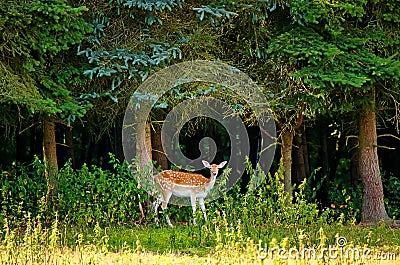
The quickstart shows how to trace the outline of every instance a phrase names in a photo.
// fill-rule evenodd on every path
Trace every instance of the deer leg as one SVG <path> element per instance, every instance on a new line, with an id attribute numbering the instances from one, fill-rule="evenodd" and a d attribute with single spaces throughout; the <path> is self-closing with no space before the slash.
<path id="1" fill-rule="evenodd" d="M 203 214 L 203 216 L 206 223 L 207 221 L 207 217 L 204 203 L 204 199 L 203 197 L 199 197 L 198 199 L 199 201 L 199 205 Z"/>
<path id="2" fill-rule="evenodd" d="M 157 226 L 159 225 L 158 218 L 158 208 L 161 203 L 161 199 L 160 198 L 156 199 L 153 203 L 153 207 L 154 221 Z"/>
<path id="3" fill-rule="evenodd" d="M 168 209 L 167 208 L 168 203 L 172 195 L 172 191 L 165 191 L 167 192 L 163 192 L 163 196 L 164 200 L 162 202 L 161 208 L 163 209 L 164 213 L 163 213 L 165 216 L 167 222 L 170 227 L 174 227 L 173 226 L 170 220 L 168 215 L 164 210 Z"/>
<path id="4" fill-rule="evenodd" d="M 191 196 L 191 203 L 193 215 L 193 225 L 196 225 L 196 196 L 192 195 Z"/>

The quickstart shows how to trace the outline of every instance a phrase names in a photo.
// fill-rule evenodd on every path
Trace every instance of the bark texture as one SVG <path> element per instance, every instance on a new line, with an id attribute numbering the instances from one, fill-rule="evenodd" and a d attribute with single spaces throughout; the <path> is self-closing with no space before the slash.
<path id="1" fill-rule="evenodd" d="M 376 115 L 374 110 L 368 109 L 360 114 L 359 143 L 359 161 L 358 168 L 364 187 L 363 196 L 362 223 L 374 223 L 383 220 L 385 221 L 390 220 L 385 209 L 384 200 L 383 187 L 380 173 L 377 149 Z"/>
<path id="2" fill-rule="evenodd" d="M 293 142 L 294 130 L 284 130 L 286 131 L 282 131 L 281 137 L 282 141 L 281 151 L 282 155 L 282 161 L 284 168 L 284 188 L 285 192 L 290 192 L 292 187 L 292 178 L 291 180 L 292 172 L 291 174 L 292 168 L 292 150 Z"/>
<path id="3" fill-rule="evenodd" d="M 310 173 L 308 161 L 308 153 L 304 126 L 301 126 L 296 132 L 294 136 L 293 143 L 294 147 L 292 156 L 294 161 L 293 166 L 295 172 L 294 177 L 296 181 L 297 184 L 301 183 L 302 181 L 310 175 Z"/>
<path id="4" fill-rule="evenodd" d="M 151 134 L 151 127 L 150 123 L 146 122 L 144 131 L 140 131 L 136 136 L 136 154 L 138 155 L 140 164 L 142 166 L 147 166 L 151 164 L 152 158 Z"/>
<path id="5" fill-rule="evenodd" d="M 153 160 L 157 162 L 157 166 L 161 167 L 164 171 L 165 170 L 169 168 L 168 160 L 165 154 L 162 146 L 161 135 L 161 127 L 159 126 L 154 126 L 154 128 L 151 132 L 151 139 L 152 151 Z"/>
<path id="6" fill-rule="evenodd" d="M 46 203 L 48 209 L 52 209 L 56 204 L 57 199 L 58 181 L 58 167 L 56 147 L 55 121 L 51 116 L 45 115 L 43 121 L 43 154 L 45 166 L 45 175 L 47 184 Z"/>

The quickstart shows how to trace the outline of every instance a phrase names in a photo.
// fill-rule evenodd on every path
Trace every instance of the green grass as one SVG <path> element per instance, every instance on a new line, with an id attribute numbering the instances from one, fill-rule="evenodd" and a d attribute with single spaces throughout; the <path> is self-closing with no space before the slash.
<path id="1" fill-rule="evenodd" d="M 0 264 L 189 264 L 296 264 L 297 260 L 286 260 L 275 256 L 273 260 L 268 258 L 263 261 L 260 257 L 258 250 L 267 244 L 268 248 L 278 247 L 288 249 L 314 248 L 319 250 L 330 245 L 335 246 L 337 236 L 344 236 L 347 240 L 346 247 L 371 248 L 374 253 L 393 253 L 396 260 L 400 261 L 400 230 L 391 228 L 384 225 L 369 227 L 337 225 L 327 225 L 320 227 L 316 225 L 302 226 L 275 227 L 269 226 L 248 229 L 246 232 L 239 222 L 235 225 L 224 223 L 209 222 L 203 225 L 194 226 L 188 225 L 178 225 L 174 228 L 164 227 L 156 227 L 152 225 L 132 227 L 126 226 L 104 227 L 99 226 L 83 228 L 62 226 L 56 223 L 49 229 L 42 228 L 40 224 L 33 224 L 23 232 L 17 229 L 9 229 L 6 224 L 0 231 L 2 239 L 0 246 Z M 328 259 L 328 264 L 383 264 L 395 264 L 393 260 L 388 261 L 364 260 L 349 260 Z M 321 260 L 312 260 L 303 260 L 303 264 L 319 264 Z"/>
<path id="2" fill-rule="evenodd" d="M 177 253 L 200 256 L 205 256 L 213 252 L 218 244 L 227 245 L 234 243 L 242 243 L 249 239 L 260 244 L 275 242 L 285 242 L 291 247 L 298 247 L 302 245 L 309 247 L 317 247 L 323 245 L 336 245 L 336 237 L 346 237 L 348 245 L 359 246 L 367 246 L 372 248 L 398 251 L 400 246 L 400 229 L 388 227 L 384 224 L 370 227 L 349 225 L 328 225 L 320 226 L 316 225 L 298 226 L 269 226 L 244 228 L 243 224 L 211 223 L 196 226 L 188 225 L 178 225 L 172 228 L 166 226 L 158 227 L 152 225 L 132 227 L 126 226 L 95 228 L 98 232 L 93 232 L 93 228 L 80 229 L 74 228 L 67 229 L 68 242 L 71 247 L 75 241 L 76 235 L 84 235 L 85 241 L 90 244 L 97 244 L 106 238 L 108 250 L 116 252 L 124 248 L 136 249 L 139 241 L 142 250 L 158 253 Z"/>
<path id="3" fill-rule="evenodd" d="M 138 239 L 143 249 L 153 252 L 160 253 L 176 252 L 201 256 L 207 255 L 218 243 L 215 234 L 215 230 L 211 231 L 212 235 L 205 239 L 204 235 L 209 226 L 197 227 L 182 225 L 174 228 L 164 227 L 160 228 L 148 227 L 116 227 L 104 229 L 104 233 L 109 237 L 108 243 L 111 249 L 115 251 L 127 246 L 135 249 Z M 367 245 L 370 247 L 398 250 L 400 243 L 400 229 L 390 228 L 384 225 L 380 226 L 367 227 L 355 226 L 332 225 L 321 227 L 314 226 L 296 227 L 267 227 L 259 229 L 252 229 L 249 235 L 243 235 L 243 238 L 250 238 L 255 242 L 270 242 L 274 239 L 279 242 L 287 238 L 291 246 L 299 245 L 299 236 L 302 234 L 303 242 L 306 246 L 313 247 L 319 246 L 321 242 L 321 236 L 326 236 L 326 244 L 334 245 L 336 237 L 340 236 L 346 237 L 348 244 L 359 245 Z M 231 231 L 222 238 L 223 243 L 229 243 Z M 236 234 L 243 233 L 243 231 L 235 230 Z"/>

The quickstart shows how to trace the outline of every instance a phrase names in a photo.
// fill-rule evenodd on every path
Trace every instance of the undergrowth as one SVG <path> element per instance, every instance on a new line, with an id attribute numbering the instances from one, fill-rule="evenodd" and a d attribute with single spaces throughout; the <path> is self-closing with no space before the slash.
<path id="1" fill-rule="evenodd" d="M 373 253 L 389 253 L 387 258 L 398 258 L 400 242 L 400 231 L 386 226 L 366 227 L 356 226 L 358 212 L 353 207 L 351 195 L 346 195 L 345 207 L 346 211 L 338 214 L 338 209 L 321 208 L 313 197 L 307 182 L 303 182 L 293 189 L 293 195 L 284 192 L 282 167 L 273 174 L 265 174 L 261 171 L 255 171 L 249 185 L 261 180 L 258 189 L 251 189 L 246 193 L 239 192 L 240 183 L 216 200 L 206 205 L 209 222 L 205 223 L 199 209 L 196 218 L 198 226 L 191 225 L 191 207 L 171 205 L 167 210 L 176 228 L 167 228 L 164 220 L 159 228 L 152 223 L 148 194 L 138 187 L 137 179 L 147 172 L 134 171 L 125 163 L 121 163 L 111 155 L 112 170 L 86 166 L 74 171 L 68 163 L 59 173 L 58 207 L 51 212 L 44 211 L 45 183 L 40 175 L 43 169 L 39 159 L 24 169 L 16 168 L 3 175 L 1 195 L 0 238 L 0 264 L 134 264 L 165 264 L 185 264 L 189 261 L 194 264 L 254 264 L 285 263 L 288 258 L 269 251 L 279 249 L 300 251 L 311 247 L 321 254 L 322 259 L 307 259 L 307 263 L 331 263 L 342 264 L 342 260 L 332 259 L 322 250 L 337 246 L 338 237 L 346 240 L 345 248 L 370 248 Z M 368 262 L 365 258 L 353 258 L 352 264 Z"/>
<path id="2" fill-rule="evenodd" d="M 144 189 L 140 188 L 137 181 L 150 173 L 135 170 L 135 164 L 129 165 L 125 162 L 118 161 L 114 156 L 110 154 L 110 163 L 111 169 L 105 169 L 95 166 L 84 165 L 79 169 L 72 169 L 70 162 L 60 169 L 58 178 L 57 207 L 51 211 L 46 211 L 45 198 L 47 188 L 44 176 L 44 165 L 37 157 L 31 165 L 23 166 L 15 166 L 7 171 L 3 171 L 0 181 L 0 220 L 6 217 L 12 223 L 24 222 L 25 215 L 29 214 L 33 217 L 40 216 L 50 222 L 57 211 L 59 221 L 74 226 L 93 226 L 97 223 L 104 226 L 121 225 L 148 224 L 152 219 L 150 206 L 152 199 Z M 283 173 L 281 168 L 273 174 L 255 171 L 251 172 L 253 177 L 249 183 L 249 187 L 257 185 L 257 189 L 250 188 L 248 192 L 244 193 L 240 191 L 240 180 L 232 189 L 225 193 L 218 199 L 207 204 L 207 211 L 210 218 L 214 218 L 217 214 L 224 214 L 229 223 L 239 219 L 247 226 L 263 226 L 267 225 L 282 226 L 304 225 L 316 222 L 322 223 L 339 222 L 346 224 L 356 224 L 359 220 L 360 206 L 358 202 L 357 193 L 334 189 L 330 194 L 336 207 L 322 209 L 316 201 L 309 182 L 303 181 L 298 187 L 294 187 L 293 195 L 289 197 L 284 191 L 282 184 Z M 168 210 L 175 223 L 180 224 L 190 222 L 192 215 L 190 207 L 170 205 Z M 224 170 L 223 178 L 227 178 L 228 170 Z M 197 220 L 203 219 L 199 215 Z"/>

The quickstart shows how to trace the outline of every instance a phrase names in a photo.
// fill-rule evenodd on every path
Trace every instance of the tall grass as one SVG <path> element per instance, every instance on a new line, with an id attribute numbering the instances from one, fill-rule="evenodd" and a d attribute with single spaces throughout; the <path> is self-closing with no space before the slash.
<path id="1" fill-rule="evenodd" d="M 24 227 L 12 229 L 6 218 L 1 230 L 0 259 L 0 264 L 188 264 L 333 264 L 396 264 L 400 257 L 399 230 L 391 229 L 383 225 L 369 228 L 345 226 L 341 225 L 296 227 L 286 228 L 266 227 L 259 231 L 267 236 L 263 239 L 247 236 L 242 222 L 228 223 L 226 216 L 222 214 L 215 218 L 210 222 L 201 226 L 179 226 L 175 228 L 130 227 L 101 227 L 98 223 L 91 229 L 79 230 L 60 224 L 56 217 L 50 227 L 46 227 L 41 223 L 40 218 L 32 219 L 28 216 Z M 354 249 L 362 249 L 370 248 L 369 256 L 352 256 Z M 343 247 L 341 256 L 337 246 L 337 238 L 346 235 L 347 242 Z M 314 249 L 316 253 L 315 257 L 303 250 Z M 336 253 L 327 250 L 336 247 Z M 343 255 L 350 249 L 349 256 Z"/>

